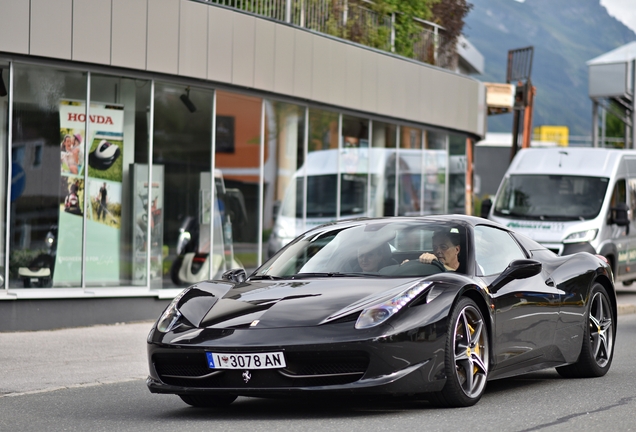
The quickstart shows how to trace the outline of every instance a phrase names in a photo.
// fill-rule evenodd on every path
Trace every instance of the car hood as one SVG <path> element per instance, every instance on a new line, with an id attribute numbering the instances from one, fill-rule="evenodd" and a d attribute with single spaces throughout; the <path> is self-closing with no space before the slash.
<path id="1" fill-rule="evenodd" d="M 324 279 L 244 282 L 233 287 L 223 282 L 217 283 L 213 281 L 200 283 L 194 286 L 181 298 L 179 309 L 184 317 L 195 326 L 213 328 L 275 328 L 312 326 L 322 324 L 358 312 L 371 305 L 393 296 L 411 286 L 423 278 L 387 279 L 333 277 Z"/>

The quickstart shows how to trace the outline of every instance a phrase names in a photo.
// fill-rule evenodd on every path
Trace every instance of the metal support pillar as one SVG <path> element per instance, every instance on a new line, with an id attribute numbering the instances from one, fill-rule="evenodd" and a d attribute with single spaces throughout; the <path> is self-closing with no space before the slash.
<path id="1" fill-rule="evenodd" d="M 592 126 L 592 145 L 593 147 L 597 147 L 599 146 L 598 137 L 598 113 L 599 105 L 598 103 L 594 98 L 593 103 Z"/>
<path id="2" fill-rule="evenodd" d="M 536 87 L 532 86 L 529 86 L 527 98 L 527 105 L 524 110 L 524 120 L 523 133 L 522 148 L 529 148 L 531 144 L 532 134 L 533 103 L 534 98 L 536 91 Z"/>
<path id="3" fill-rule="evenodd" d="M 631 116 L 631 147 L 632 149 L 636 148 L 636 60 L 632 60 L 632 65 L 631 69 L 632 73 L 631 79 L 632 101 Z"/>
<path id="4" fill-rule="evenodd" d="M 511 162 L 517 153 L 518 145 L 519 126 L 520 120 L 521 110 L 515 108 L 513 115 L 513 123 L 512 142 L 510 158 Z"/>
<path id="5" fill-rule="evenodd" d="M 285 5 L 285 22 L 290 23 L 291 23 L 291 16 L 292 4 L 292 0 L 286 0 Z"/>
<path id="6" fill-rule="evenodd" d="M 465 184 L 466 184 L 465 191 L 465 212 L 468 216 L 473 214 L 473 165 L 474 161 L 473 144 L 473 140 L 470 138 L 466 138 L 466 161 Z"/>

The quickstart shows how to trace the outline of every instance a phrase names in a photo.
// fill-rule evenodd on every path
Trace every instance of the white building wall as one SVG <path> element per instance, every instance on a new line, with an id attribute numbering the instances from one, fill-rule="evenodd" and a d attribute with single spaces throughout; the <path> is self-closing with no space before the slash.
<path id="1" fill-rule="evenodd" d="M 439 126 L 478 135 L 484 134 L 482 84 L 471 78 L 424 64 L 222 7 L 183 0 L 0 0 L 0 53 L 24 54 L 122 67 L 194 78 L 276 93 L 281 95 L 434 126 Z"/>

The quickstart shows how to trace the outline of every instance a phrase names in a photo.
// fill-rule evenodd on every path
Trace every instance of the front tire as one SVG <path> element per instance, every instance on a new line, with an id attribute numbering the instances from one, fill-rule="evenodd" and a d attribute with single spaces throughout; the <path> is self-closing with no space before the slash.
<path id="1" fill-rule="evenodd" d="M 201 408 L 213 408 L 224 407 L 229 405 L 237 399 L 237 396 L 233 395 L 218 395 L 206 396 L 184 395 L 178 395 L 185 403 L 194 407 Z"/>
<path id="2" fill-rule="evenodd" d="M 448 407 L 467 407 L 476 404 L 484 393 L 488 376 L 489 362 L 489 354 L 488 333 L 482 313 L 474 301 L 466 297 L 462 297 L 454 307 L 450 316 L 445 351 L 445 371 L 447 379 L 444 388 L 439 392 L 433 394 L 430 400 L 434 405 Z"/>
<path id="3" fill-rule="evenodd" d="M 615 317 L 607 292 L 601 284 L 596 283 L 591 290 L 586 317 L 583 342 L 580 355 L 576 363 L 557 368 L 557 372 L 562 376 L 568 378 L 584 378 L 599 377 L 605 375 L 611 366 L 613 355 L 615 332 Z"/>

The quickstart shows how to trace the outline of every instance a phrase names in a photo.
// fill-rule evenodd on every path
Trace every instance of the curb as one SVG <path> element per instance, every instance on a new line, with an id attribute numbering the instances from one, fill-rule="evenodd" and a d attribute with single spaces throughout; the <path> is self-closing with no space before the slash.
<path id="1" fill-rule="evenodd" d="M 623 315 L 632 314 L 636 313 L 636 305 L 632 304 L 619 304 L 617 305 L 618 315 Z"/>

